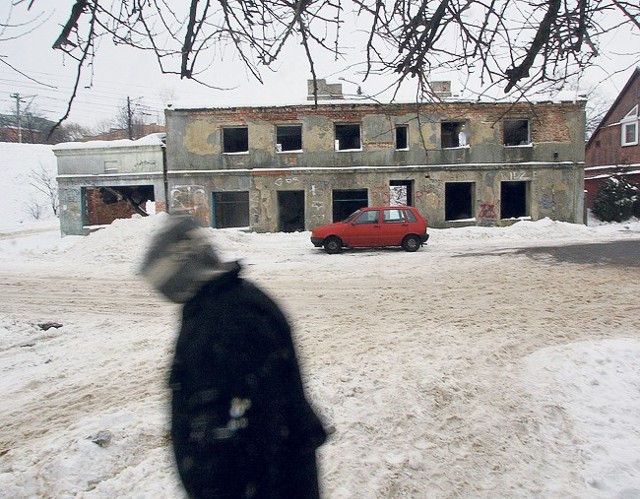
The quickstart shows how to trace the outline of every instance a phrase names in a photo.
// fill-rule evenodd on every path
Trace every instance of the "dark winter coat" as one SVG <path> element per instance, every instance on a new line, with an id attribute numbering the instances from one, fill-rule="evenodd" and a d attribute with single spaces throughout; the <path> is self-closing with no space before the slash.
<path id="1" fill-rule="evenodd" d="M 170 380 L 172 392 L 172 438 L 178 470 L 189 496 L 196 498 L 318 498 L 318 492 L 315 451 L 325 440 L 326 434 L 320 421 L 305 398 L 289 324 L 276 304 L 258 288 L 238 275 L 239 264 L 234 270 L 210 282 L 193 298 L 184 305 L 181 329 L 177 344 Z"/>

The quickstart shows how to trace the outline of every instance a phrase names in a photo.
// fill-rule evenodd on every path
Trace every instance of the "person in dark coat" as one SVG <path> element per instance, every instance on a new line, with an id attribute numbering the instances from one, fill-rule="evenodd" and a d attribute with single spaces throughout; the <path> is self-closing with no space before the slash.
<path id="1" fill-rule="evenodd" d="M 327 438 L 322 422 L 306 399 L 289 324 L 277 304 L 255 285 L 240 276 L 241 266 L 238 262 L 222 262 L 210 243 L 207 233 L 193 218 L 186 216 L 170 216 L 167 225 L 156 235 L 141 268 L 142 275 L 158 290 L 174 302 L 183 303 L 182 320 L 169 382 L 172 393 L 171 437 L 178 471 L 187 493 L 193 498 L 269 498 L 316 499 L 320 497 L 315 451 Z"/>

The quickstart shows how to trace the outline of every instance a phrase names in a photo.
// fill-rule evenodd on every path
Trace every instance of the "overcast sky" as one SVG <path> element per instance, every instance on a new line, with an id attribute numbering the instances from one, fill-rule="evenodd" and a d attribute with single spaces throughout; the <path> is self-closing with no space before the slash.
<path id="1" fill-rule="evenodd" d="M 147 116 L 147 122 L 161 122 L 165 105 L 169 101 L 200 103 L 204 106 L 302 103 L 306 98 L 306 82 L 311 75 L 299 47 L 291 47 L 277 67 L 277 72 L 263 71 L 263 86 L 246 72 L 238 61 L 227 59 L 211 68 L 207 80 L 229 90 L 224 91 L 211 89 L 180 79 L 174 75 L 162 75 L 152 55 L 124 47 L 113 47 L 106 38 L 99 47 L 93 71 L 85 70 L 85 77 L 68 121 L 91 127 L 116 116 L 129 97 L 134 108 L 143 109 Z M 48 2 L 37 0 L 29 16 L 25 17 L 25 7 L 17 7 L 9 11 L 11 0 L 0 0 L 0 23 L 5 22 L 10 13 L 13 22 L 24 21 L 41 13 L 48 19 L 34 30 L 16 39 L 17 29 L 0 31 L 0 113 L 12 113 L 15 109 L 16 100 L 13 94 L 19 94 L 23 100 L 22 106 L 30 105 L 50 119 L 57 119 L 64 115 L 75 77 L 75 62 L 51 48 L 68 16 L 75 0 L 56 0 L 54 8 Z M 631 68 L 639 62 L 617 55 L 629 41 L 629 34 L 622 32 L 606 41 L 601 48 L 611 56 L 600 61 L 602 68 L 592 70 L 584 79 L 582 91 L 600 82 L 599 93 L 612 102 L 631 75 Z M 340 83 L 339 76 L 350 82 L 342 81 L 344 93 L 355 93 L 357 86 L 351 82 L 362 83 L 357 69 L 349 66 L 349 61 L 335 61 L 329 58 L 319 59 L 316 69 L 318 77 L 325 78 L 331 83 Z M 368 80 L 361 85 L 364 93 L 375 94 L 386 85 L 386 81 Z M 435 75 L 433 79 L 452 79 L 454 93 L 461 91 L 456 80 L 456 74 Z M 410 100 L 413 94 L 408 88 L 402 100 Z M 349 29 L 344 29 L 342 35 L 349 35 Z M 356 53 L 362 53 L 361 49 L 355 47 Z"/>

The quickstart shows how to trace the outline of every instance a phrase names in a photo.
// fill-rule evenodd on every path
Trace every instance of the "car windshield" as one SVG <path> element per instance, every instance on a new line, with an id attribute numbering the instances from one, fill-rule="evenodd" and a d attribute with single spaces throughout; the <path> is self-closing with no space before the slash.
<path id="1" fill-rule="evenodd" d="M 345 219 L 343 221 L 344 223 L 348 223 L 352 221 L 357 215 L 361 213 L 362 209 L 358 209 L 350 215 Z"/>

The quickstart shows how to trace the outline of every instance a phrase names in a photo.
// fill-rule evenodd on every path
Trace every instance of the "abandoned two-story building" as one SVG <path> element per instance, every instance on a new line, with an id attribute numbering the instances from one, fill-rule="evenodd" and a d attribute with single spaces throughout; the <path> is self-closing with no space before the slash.
<path id="1" fill-rule="evenodd" d="M 150 172 L 148 185 L 164 186 L 167 195 L 156 193 L 167 205 L 169 212 L 185 208 L 213 227 L 248 227 L 259 232 L 309 230 L 316 226 L 344 218 L 352 211 L 364 205 L 407 204 L 416 206 L 428 219 L 431 227 L 466 225 L 503 225 L 522 218 L 536 220 L 546 217 L 580 224 L 583 220 L 584 138 L 584 101 L 499 103 L 445 99 L 437 103 L 401 103 L 383 104 L 368 100 L 344 100 L 340 84 L 328 84 L 319 79 L 316 105 L 311 95 L 306 103 L 285 106 L 213 108 L 171 105 L 166 111 L 166 167 Z"/>

